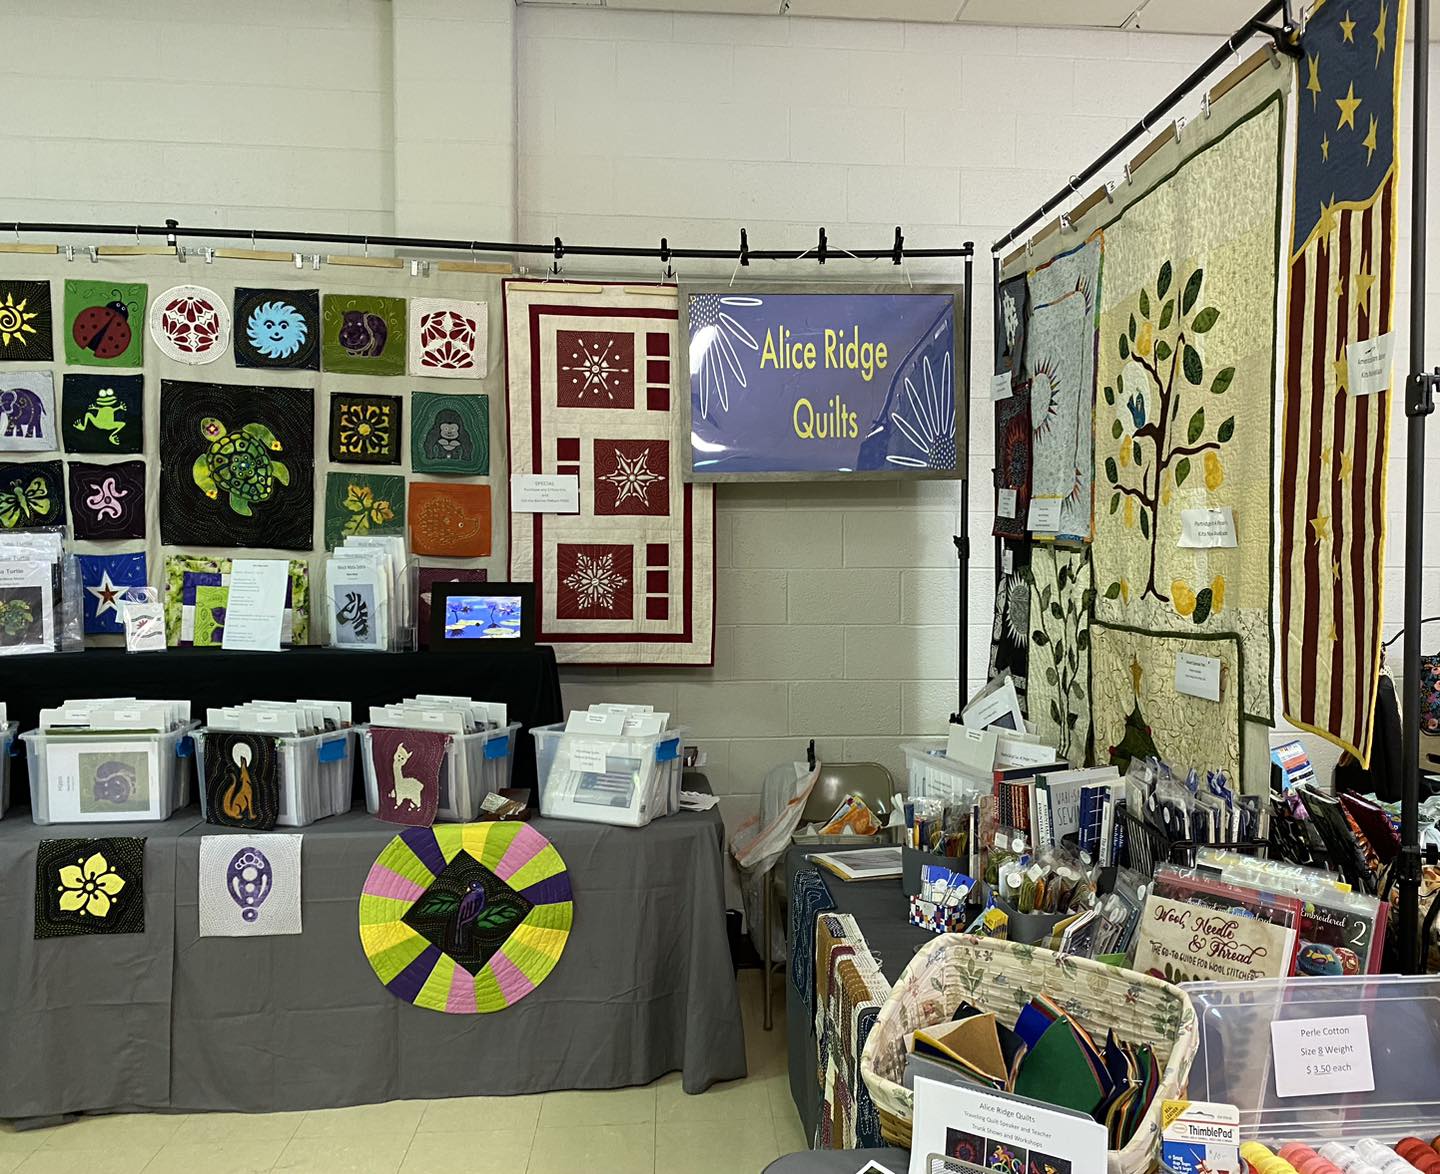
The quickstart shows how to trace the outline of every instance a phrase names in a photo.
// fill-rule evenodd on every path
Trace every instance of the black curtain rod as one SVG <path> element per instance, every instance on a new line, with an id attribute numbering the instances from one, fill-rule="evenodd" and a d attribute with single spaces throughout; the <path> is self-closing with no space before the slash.
<path id="1" fill-rule="evenodd" d="M 992 245 L 992 252 L 998 253 L 1066 201 L 1079 193 L 1081 187 L 1124 152 L 1127 148 L 1152 131 L 1165 113 L 1197 88 L 1233 53 L 1254 35 L 1264 34 L 1272 38 L 1277 51 L 1296 58 L 1301 51 L 1293 41 L 1295 27 L 1291 18 L 1289 0 L 1267 0 L 1251 19 L 1224 42 L 1198 67 L 1096 160 L 1020 224 Z M 1265 22 L 1278 13 L 1283 14 L 1283 23 L 1278 29 Z"/>
<path id="2" fill-rule="evenodd" d="M 906 258 L 962 258 L 974 256 L 973 241 L 956 248 L 907 249 L 901 229 L 897 226 L 892 247 L 878 250 L 849 250 L 832 245 L 821 227 L 816 245 L 804 251 L 756 250 L 749 248 L 747 230 L 741 229 L 738 249 L 672 249 L 664 237 L 655 248 L 641 248 L 566 244 L 557 236 L 551 244 L 542 244 L 345 233 L 323 233 L 180 226 L 176 221 L 167 221 L 164 226 L 0 221 L 0 226 L 16 233 L 165 237 L 167 245 L 176 245 L 180 237 L 236 240 L 293 242 L 442 250 L 468 253 L 545 255 L 560 261 L 566 255 L 652 259 L 668 264 L 673 259 L 737 260 L 743 266 L 754 260 L 782 262 L 809 258 L 823 264 L 832 259 L 889 260 L 898 265 Z"/>

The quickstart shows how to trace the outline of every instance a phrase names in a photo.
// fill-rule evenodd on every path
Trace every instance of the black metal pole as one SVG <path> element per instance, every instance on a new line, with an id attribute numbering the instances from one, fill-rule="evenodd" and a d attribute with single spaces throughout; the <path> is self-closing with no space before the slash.
<path id="1" fill-rule="evenodd" d="M 488 254 L 541 254 L 553 257 L 559 245 L 564 254 L 574 256 L 618 257 L 662 260 L 679 259 L 735 260 L 740 253 L 725 249 L 680 249 L 667 246 L 638 247 L 574 245 L 557 241 L 544 244 L 343 233 L 322 233 L 179 226 L 172 221 L 163 226 L 38 222 L 0 221 L 0 228 L 16 233 L 84 235 L 163 236 L 170 245 L 179 237 L 258 242 L 287 242 L 425 249 Z M 860 260 L 893 259 L 894 247 L 866 250 L 839 249 L 828 242 L 824 260 L 848 257 Z M 973 241 L 958 248 L 904 249 L 906 258 L 961 258 L 973 256 Z M 748 260 L 788 261 L 805 258 L 822 259 L 811 250 L 747 250 Z"/>
<path id="2" fill-rule="evenodd" d="M 1165 113 L 1199 86 L 1242 45 L 1260 32 L 1271 36 L 1278 51 L 1294 56 L 1299 56 L 1299 49 L 1289 41 L 1294 28 L 1290 15 L 1289 0 L 1267 0 L 1250 20 L 1227 39 L 1198 67 L 1096 160 L 1020 224 L 992 245 L 992 251 L 998 252 L 1021 237 L 1023 233 L 1076 194 L 1085 183 L 1118 157 L 1130 146 L 1154 130 Z M 1282 27 L 1276 29 L 1264 23 L 1278 13 L 1283 15 Z"/>
<path id="3" fill-rule="evenodd" d="M 957 652 L 957 709 L 951 720 L 956 720 L 968 697 L 968 663 L 969 575 L 971 547 L 969 532 L 969 435 L 973 433 L 971 425 L 971 375 L 973 368 L 972 352 L 973 330 L 973 242 L 967 242 L 972 251 L 964 259 L 965 285 L 965 316 L 963 326 L 964 351 L 963 398 L 966 432 L 966 465 L 960 483 L 960 533 L 955 537 L 959 566 L 959 588 L 957 606 L 958 641 Z"/>
<path id="4" fill-rule="evenodd" d="M 1001 282 L 1001 258 L 996 252 L 992 257 L 992 298 L 993 338 L 998 339 L 1000 331 L 1004 328 L 1000 310 L 999 289 Z M 993 536 L 994 558 L 994 576 L 997 592 L 999 589 L 1003 568 L 1003 558 L 1004 542 L 998 535 Z M 991 480 L 993 501 L 999 488 L 999 469 L 992 463 Z M 1011 375 L 1013 380 L 1015 372 L 1014 365 L 1021 357 L 1011 357 Z M 998 451 L 999 439 L 998 435 L 993 442 L 992 457 Z"/>
<path id="5" fill-rule="evenodd" d="M 1433 410 L 1433 378 L 1425 372 L 1427 166 L 1430 17 L 1428 0 L 1416 0 L 1412 195 L 1410 359 L 1406 401 L 1408 419 L 1403 691 L 1401 852 L 1397 877 L 1400 926 L 1400 965 L 1403 973 L 1417 973 L 1420 967 L 1418 894 L 1421 872 L 1418 819 L 1420 779 L 1419 716 L 1422 622 L 1422 587 L 1426 450 L 1426 418 Z M 1402 28 L 1396 32 L 1397 42 L 1405 34 Z"/>

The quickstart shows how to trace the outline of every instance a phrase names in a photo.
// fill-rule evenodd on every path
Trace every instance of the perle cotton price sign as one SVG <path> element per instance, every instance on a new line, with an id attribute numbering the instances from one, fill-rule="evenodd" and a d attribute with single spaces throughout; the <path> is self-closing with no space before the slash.
<path id="1" fill-rule="evenodd" d="M 1375 1087 L 1367 1019 L 1362 1015 L 1353 1016 L 1277 1021 L 1271 1024 L 1276 1093 L 1281 1098 L 1373 1091 Z"/>

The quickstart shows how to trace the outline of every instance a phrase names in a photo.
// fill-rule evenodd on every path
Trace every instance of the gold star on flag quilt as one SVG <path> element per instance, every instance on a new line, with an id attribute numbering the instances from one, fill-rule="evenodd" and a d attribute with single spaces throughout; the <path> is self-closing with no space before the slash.
<path id="1" fill-rule="evenodd" d="M 510 576 L 535 582 L 540 606 L 537 640 L 553 645 L 561 662 L 590 664 L 709 665 L 713 654 L 713 500 L 710 486 L 683 484 L 676 445 L 684 438 L 671 383 L 678 342 L 677 296 L 674 288 L 513 280 L 505 283 L 511 473 L 574 476 L 579 480 L 580 512 L 575 515 L 511 513 Z"/>
<path id="2" fill-rule="evenodd" d="M 1396 118 L 1405 28 L 1405 0 L 1319 0 L 1302 35 L 1304 85 L 1298 106 L 1294 233 L 1289 253 L 1288 350 L 1279 448 L 1281 482 L 1286 491 L 1279 518 L 1280 656 L 1284 711 L 1288 721 L 1340 745 L 1368 766 L 1380 669 L 1390 389 L 1351 385 L 1350 359 L 1360 344 L 1393 339 L 1394 253 L 1398 167 Z"/>

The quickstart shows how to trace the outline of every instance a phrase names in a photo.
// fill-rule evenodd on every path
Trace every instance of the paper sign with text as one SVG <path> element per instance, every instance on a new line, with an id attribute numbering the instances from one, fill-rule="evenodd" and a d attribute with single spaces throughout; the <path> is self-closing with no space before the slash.
<path id="1" fill-rule="evenodd" d="M 1197 549 L 1220 548 L 1235 548 L 1237 543 L 1233 511 L 1232 507 L 1181 509 L 1181 533 L 1178 543 L 1178 548 Z"/>
<path id="2" fill-rule="evenodd" d="M 1178 693 L 1215 702 L 1220 700 L 1221 659 L 1180 652 L 1176 654 L 1175 688 Z"/>
<path id="3" fill-rule="evenodd" d="M 1062 498 L 1031 498 L 1027 527 L 1033 533 L 1055 534 L 1060 530 Z"/>
<path id="4" fill-rule="evenodd" d="M 579 512 L 579 477 L 571 475 L 512 474 L 510 481 L 511 498 L 510 505 L 511 511 L 516 513 L 575 514 Z"/>
<path id="5" fill-rule="evenodd" d="M 993 401 L 998 402 L 1009 399 L 1013 395 L 1012 373 L 1007 371 L 992 375 L 991 396 Z"/>
<path id="6" fill-rule="evenodd" d="M 1375 1091 L 1367 1018 L 1362 1015 L 1351 1016 L 1277 1021 L 1271 1024 L 1276 1093 L 1280 1098 Z"/>
<path id="7" fill-rule="evenodd" d="M 1392 381 L 1395 334 L 1391 332 L 1367 340 L 1350 342 L 1346 348 L 1348 367 L 1348 393 L 1353 396 L 1364 396 L 1380 393 L 1390 388 Z"/>
<path id="8" fill-rule="evenodd" d="M 1010 488 L 1003 488 L 998 491 L 997 508 L 997 513 L 1000 518 L 1009 519 L 1015 519 L 1018 507 L 1018 491 Z"/>

